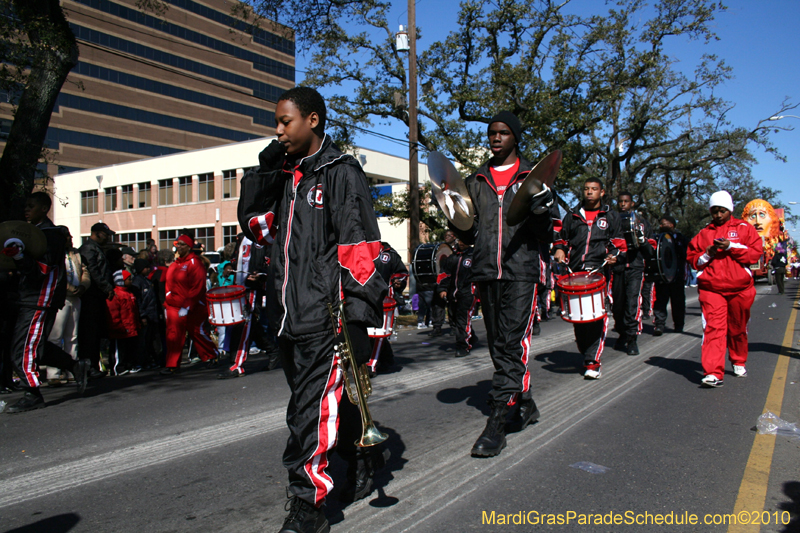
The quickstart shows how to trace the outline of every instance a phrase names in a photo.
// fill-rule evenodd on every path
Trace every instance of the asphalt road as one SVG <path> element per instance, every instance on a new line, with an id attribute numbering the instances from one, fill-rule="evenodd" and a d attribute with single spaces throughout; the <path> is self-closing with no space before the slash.
<path id="1" fill-rule="evenodd" d="M 571 326 L 560 320 L 546 322 L 533 344 L 532 387 L 542 414 L 540 422 L 508 438 L 509 445 L 496 459 L 472 459 L 468 452 L 485 424 L 492 367 L 483 342 L 465 359 L 455 359 L 451 336 L 432 339 L 414 328 L 401 329 L 395 347 L 398 371 L 376 377 L 370 403 L 374 419 L 390 436 L 391 460 L 378 477 L 379 489 L 368 498 L 345 507 L 338 502 L 336 488 L 325 509 L 334 531 L 370 532 L 487 531 L 735 531 L 726 525 L 703 525 L 703 518 L 718 513 L 769 511 L 770 524 L 749 531 L 800 531 L 800 441 L 783 436 L 756 438 L 755 422 L 770 400 L 780 406 L 780 417 L 792 422 L 800 421 L 800 345 L 796 323 L 783 345 L 793 308 L 797 310 L 798 282 L 789 281 L 785 297 L 760 283 L 751 321 L 748 378 L 736 379 L 729 370 L 722 389 L 701 389 L 700 343 L 702 335 L 696 291 L 687 289 L 688 314 L 685 333 L 652 337 L 652 325 L 646 325 L 639 343 L 641 356 L 629 356 L 606 347 L 601 380 L 583 381 Z M 48 408 L 18 415 L 0 414 L 0 531 L 59 532 L 278 531 L 284 517 L 286 475 L 280 460 L 287 433 L 283 416 L 289 392 L 281 371 L 263 371 L 266 361 L 255 357 L 248 361 L 246 378 L 216 381 L 216 371 L 191 368 L 176 380 L 144 373 L 94 381 L 83 399 L 66 387 L 44 390 Z M 647 515 L 671 515 L 673 522 L 693 514 L 702 522 L 695 525 L 625 525 Z M 604 473 L 593 473 L 570 466 L 586 462 L 605 467 Z M 336 481 L 344 478 L 344 465 L 335 457 L 330 468 Z M 598 516 L 612 524 L 579 525 L 579 518 L 596 520 Z M 474 322 L 481 340 L 486 338 L 481 320 Z M 768 456 L 758 446 L 770 443 Z M 742 480 L 757 479 L 742 489 Z"/>

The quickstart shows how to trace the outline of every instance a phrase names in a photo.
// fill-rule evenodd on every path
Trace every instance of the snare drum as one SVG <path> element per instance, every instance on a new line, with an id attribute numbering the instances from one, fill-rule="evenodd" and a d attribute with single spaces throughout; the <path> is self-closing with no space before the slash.
<path id="1" fill-rule="evenodd" d="M 219 287 L 209 290 L 206 296 L 208 301 L 209 317 L 209 323 L 215 326 L 229 326 L 245 322 L 246 318 L 246 291 L 245 287 L 237 285 L 231 285 L 229 286 Z"/>
<path id="2" fill-rule="evenodd" d="M 430 285 L 437 283 L 437 278 L 441 270 L 441 259 L 452 254 L 452 248 L 445 243 L 427 243 L 419 245 L 414 253 L 412 264 L 412 272 L 419 284 Z"/>
<path id="3" fill-rule="evenodd" d="M 599 273 L 578 272 L 569 274 L 558 279 L 556 283 L 560 291 L 561 296 L 562 320 L 573 323 L 585 323 L 603 319 L 606 315 L 605 303 L 606 281 L 603 275 Z"/>
<path id="4" fill-rule="evenodd" d="M 372 338 L 386 338 L 391 336 L 393 332 L 393 328 L 395 320 L 395 313 L 396 303 L 395 299 L 388 296 L 384 298 L 383 305 L 383 325 L 379 328 L 367 328 L 368 335 Z"/>

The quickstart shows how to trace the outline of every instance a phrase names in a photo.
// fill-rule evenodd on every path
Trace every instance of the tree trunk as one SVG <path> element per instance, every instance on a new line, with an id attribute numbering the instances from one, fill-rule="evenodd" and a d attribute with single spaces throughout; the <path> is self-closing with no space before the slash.
<path id="1" fill-rule="evenodd" d="M 37 165 L 40 160 L 52 112 L 58 95 L 71 69 L 77 65 L 79 53 L 76 39 L 69 27 L 58 0 L 13 0 L 14 10 L 34 50 L 35 63 L 32 65 L 15 112 L 14 118 L 0 164 L 0 220 L 23 219 L 24 198 L 32 191 L 35 182 Z"/>

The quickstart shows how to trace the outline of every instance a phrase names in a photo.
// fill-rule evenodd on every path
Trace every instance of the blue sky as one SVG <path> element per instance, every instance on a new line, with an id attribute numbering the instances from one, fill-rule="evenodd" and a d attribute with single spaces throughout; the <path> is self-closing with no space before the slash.
<path id="1" fill-rule="evenodd" d="M 736 105 L 728 114 L 734 124 L 752 129 L 760 120 L 771 116 L 779 110 L 784 98 L 788 97 L 792 103 L 800 103 L 800 0 L 729 0 L 727 11 L 719 14 L 712 25 L 720 40 L 707 44 L 696 41 L 673 39 L 671 46 L 675 54 L 691 68 L 702 53 L 713 53 L 723 59 L 733 70 L 734 78 L 715 91 L 719 96 Z M 787 117 L 775 124 L 794 127 L 795 131 L 782 131 L 772 136 L 773 143 L 787 159 L 786 163 L 776 161 L 772 155 L 761 152 L 755 153 L 759 163 L 753 169 L 754 175 L 766 186 L 783 191 L 779 196 L 782 203 L 799 202 L 793 208 L 795 215 L 800 213 L 800 119 Z M 419 49 L 444 37 L 456 25 L 458 1 L 418 0 L 417 5 L 417 24 L 422 28 L 423 38 L 418 45 Z M 356 139 L 361 146 L 407 157 L 407 149 L 394 143 L 383 141 L 371 135 L 364 135 Z M 568 7 L 569 12 L 583 13 L 605 9 L 601 0 L 573 0 Z M 406 2 L 396 2 L 388 19 L 397 25 L 407 23 Z M 405 131 L 398 130 L 399 124 L 392 126 L 377 126 L 372 129 L 397 137 L 405 137 Z M 790 223 L 790 230 L 795 240 L 800 242 L 800 225 L 794 228 Z M 297 69 L 305 71 L 306 59 L 298 54 Z M 785 113 L 800 116 L 800 108 Z"/>

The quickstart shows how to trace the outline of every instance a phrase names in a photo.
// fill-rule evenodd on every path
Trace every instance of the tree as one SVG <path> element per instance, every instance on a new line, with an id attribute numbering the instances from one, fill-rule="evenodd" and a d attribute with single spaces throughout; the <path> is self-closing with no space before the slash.
<path id="1" fill-rule="evenodd" d="M 0 23 L 0 57 L 4 58 L 0 73 L 0 84 L 15 103 L 14 117 L 0 163 L 0 220 L 21 219 L 25 196 L 33 189 L 38 161 L 44 156 L 43 147 L 49 122 L 58 94 L 70 71 L 78 62 L 78 46 L 74 35 L 70 29 L 58 0 L 2 0 Z"/>
<path id="2" fill-rule="evenodd" d="M 556 185 L 565 208 L 574 200 L 580 185 L 588 175 L 605 178 L 610 196 L 630 188 L 647 216 L 677 212 L 698 224 L 703 215 L 690 207 L 736 174 L 738 183 L 754 183 L 749 171 L 755 148 L 780 157 L 768 139 L 779 129 L 763 120 L 751 128 L 734 125 L 726 118 L 731 106 L 716 96 L 714 89 L 730 77 L 730 69 L 717 57 L 706 55 L 691 73 L 680 70 L 668 47 L 677 36 L 705 43 L 717 38 L 710 29 L 714 16 L 725 7 L 709 0 L 660 0 L 650 7 L 641 0 L 620 2 L 601 15 L 583 16 L 567 13 L 568 1 L 471 0 L 461 3 L 457 28 L 442 41 L 431 43 L 418 57 L 422 94 L 419 107 L 419 139 L 426 149 L 444 151 L 459 163 L 466 175 L 484 160 L 485 129 L 491 116 L 503 108 L 513 111 L 527 130 L 519 148 L 533 162 L 555 149 L 564 150 L 564 162 Z M 405 58 L 393 48 L 394 33 L 386 18 L 388 4 L 375 0 L 348 5 L 348 19 L 335 19 L 311 37 L 314 53 L 304 84 L 337 91 L 328 101 L 331 114 L 342 123 L 369 126 L 375 121 L 401 125 L 407 132 L 408 116 L 402 96 L 408 91 Z M 343 128 L 344 141 L 352 139 L 352 129 Z M 797 107 L 784 101 L 778 112 Z M 394 208 L 397 217 L 403 217 L 403 209 Z M 393 201 L 402 206 L 403 195 Z"/>

